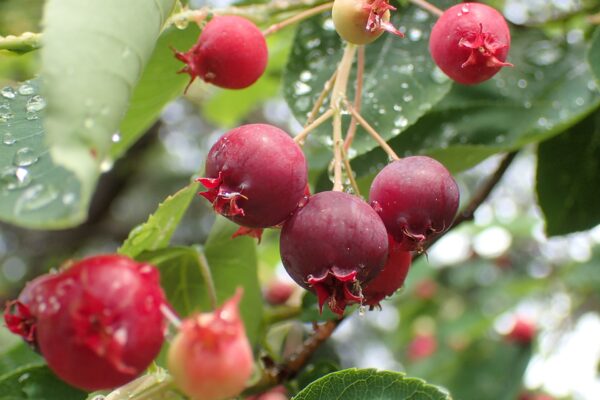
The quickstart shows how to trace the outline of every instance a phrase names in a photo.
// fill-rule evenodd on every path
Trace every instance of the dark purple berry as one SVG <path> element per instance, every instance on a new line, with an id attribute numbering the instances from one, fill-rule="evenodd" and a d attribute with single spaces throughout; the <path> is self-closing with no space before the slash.
<path id="1" fill-rule="evenodd" d="M 290 216 L 304 197 L 307 183 L 307 167 L 303 152 L 287 133 L 274 126 L 263 124 L 250 124 L 238 127 L 226 133 L 211 148 L 206 161 L 206 177 L 198 180 L 209 190 L 200 194 L 210 201 L 216 211 L 240 225 L 251 228 L 264 228 L 274 226 L 281 223 Z"/>
<path id="2" fill-rule="evenodd" d="M 373 207 L 378 211 L 388 231 L 405 251 L 417 250 L 421 251 L 427 241 L 441 234 L 449 228 L 456 214 L 459 203 L 459 192 L 457 184 L 446 168 L 434 159 L 424 156 L 414 156 L 398 160 L 386 166 L 375 178 L 371 186 L 369 198 Z"/>
<path id="3" fill-rule="evenodd" d="M 380 272 L 387 258 L 388 238 L 385 227 L 377 214 L 367 203 L 355 196 L 346 193 L 329 191 L 315 194 L 309 198 L 307 203 L 301 208 L 284 224 L 280 240 L 280 251 L 284 266 L 292 278 L 301 286 L 316 293 L 321 308 L 327 300 L 332 311 L 342 315 L 347 304 L 363 302 L 362 286 Z"/>

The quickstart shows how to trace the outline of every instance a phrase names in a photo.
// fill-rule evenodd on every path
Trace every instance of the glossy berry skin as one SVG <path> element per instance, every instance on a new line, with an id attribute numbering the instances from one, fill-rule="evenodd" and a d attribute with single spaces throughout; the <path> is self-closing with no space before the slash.
<path id="1" fill-rule="evenodd" d="M 364 300 L 360 289 L 367 282 L 375 277 L 381 270 L 387 258 L 388 238 L 384 225 L 378 215 L 367 203 L 355 196 L 340 192 L 327 191 L 315 194 L 309 198 L 307 203 L 301 208 L 284 224 L 280 238 L 280 249 L 283 265 L 290 276 L 301 286 L 316 293 L 321 307 L 327 301 L 331 310 L 342 315 L 347 304 L 360 303 Z"/>
<path id="2" fill-rule="evenodd" d="M 203 29 L 196 44 L 187 53 L 175 52 L 176 57 L 181 61 L 187 64 L 180 72 L 189 73 L 191 77 L 190 84 L 198 77 L 207 82 L 220 87 L 230 89 L 240 89 L 248 87 L 260 78 L 266 67 L 268 59 L 268 51 L 265 39 L 261 31 L 250 20 L 237 16 L 215 16 Z"/>
<path id="3" fill-rule="evenodd" d="M 363 288 L 363 294 L 365 299 L 363 304 L 371 306 L 378 306 L 383 299 L 395 293 L 404 283 L 408 273 L 411 263 L 412 257 L 410 253 L 406 251 L 390 237 L 389 242 L 388 255 L 387 260 L 381 272 Z"/>
<path id="4" fill-rule="evenodd" d="M 205 169 L 206 177 L 198 180 L 209 190 L 200 194 L 210 201 L 217 212 L 242 226 L 253 228 L 263 228 L 277 225 L 289 217 L 304 197 L 307 183 L 307 167 L 303 152 L 295 142 L 285 132 L 274 126 L 263 124 L 251 124 L 238 127 L 226 133 L 214 144 L 207 156 Z"/>
<path id="5" fill-rule="evenodd" d="M 509 28 L 503 16 L 493 8 L 481 3 L 460 3 L 446 10 L 433 27 L 430 37 L 429 48 L 435 63 L 452 79 L 459 83 L 468 85 L 475 84 L 488 80 L 498 72 L 503 66 L 513 66 L 506 61 L 510 46 L 511 40 Z"/>
<path id="6" fill-rule="evenodd" d="M 389 23 L 390 17 L 390 10 L 396 10 L 385 0 L 377 0 L 373 1 L 365 0 L 335 0 L 332 9 L 332 17 L 336 31 L 343 39 L 353 44 L 362 45 L 370 43 L 374 41 L 386 30 L 403 37 L 403 34 L 396 29 Z"/>
<path id="7" fill-rule="evenodd" d="M 138 263 L 124 256 L 104 255 L 84 259 L 74 264 L 54 280 L 52 291 L 46 299 L 37 303 L 37 339 L 42 354 L 55 374 L 73 386 L 90 391 L 116 387 L 131 381 L 145 370 L 158 354 L 163 343 L 165 326 L 160 308 L 165 302 L 164 294 L 159 284 L 159 276 L 156 268 L 148 264 Z"/>
<path id="8" fill-rule="evenodd" d="M 179 332 L 170 345 L 168 356 L 168 367 L 178 388 L 193 400 L 223 400 L 233 398 L 242 392 L 253 371 L 253 359 L 252 350 L 246 336 L 244 326 L 240 318 L 238 307 L 242 292 L 239 291 L 220 308 L 211 313 L 200 314 L 184 320 Z"/>
<path id="9" fill-rule="evenodd" d="M 409 251 L 415 250 L 422 251 L 425 244 L 434 237 L 438 236 L 449 228 L 456 214 L 459 203 L 459 192 L 457 184 L 445 167 L 434 159 L 424 156 L 413 156 L 404 158 L 393 162 L 385 167 L 375 178 L 370 189 L 369 198 L 373 207 L 378 211 L 388 231 L 404 250 Z"/>
<path id="10" fill-rule="evenodd" d="M 533 340 L 536 334 L 536 327 L 534 323 L 527 319 L 520 317 L 515 320 L 513 327 L 506 336 L 509 341 L 515 342 L 524 345 L 529 345 Z"/>

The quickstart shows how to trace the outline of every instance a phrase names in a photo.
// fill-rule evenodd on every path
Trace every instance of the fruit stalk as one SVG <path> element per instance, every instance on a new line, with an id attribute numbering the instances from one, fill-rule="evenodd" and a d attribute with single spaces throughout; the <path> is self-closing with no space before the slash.
<path id="1" fill-rule="evenodd" d="M 315 102 L 311 111 L 307 119 L 305 126 L 309 125 L 316 117 L 323 103 L 327 96 L 330 92 L 336 79 L 337 75 L 337 69 L 325 84 L 322 91 L 319 96 Z"/>
<path id="2" fill-rule="evenodd" d="M 323 123 L 333 116 L 334 112 L 333 109 L 329 109 L 314 121 L 306 126 L 299 134 L 294 137 L 294 141 L 300 145 L 303 145 L 304 141 L 309 134 L 315 129 Z"/>
<path id="3" fill-rule="evenodd" d="M 438 17 L 442 15 L 443 11 L 434 5 L 425 0 L 410 0 L 410 2 L 427 11 L 437 16 Z"/>
<path id="4" fill-rule="evenodd" d="M 200 267 L 200 271 L 208 289 L 208 293 L 211 306 L 211 310 L 216 309 L 218 304 L 217 299 L 216 290 L 210 267 L 207 259 L 203 251 L 199 249 L 196 249 L 198 257 L 198 262 Z"/>
<path id="5" fill-rule="evenodd" d="M 357 64 L 356 83 L 354 101 L 354 109 L 360 114 L 363 83 L 365 59 L 365 46 L 359 46 L 358 51 L 357 60 Z M 357 123 L 356 119 L 353 115 L 344 141 L 344 145 L 343 147 L 345 151 L 348 151 L 353 141 L 356 131 L 357 127 Z"/>
<path id="6" fill-rule="evenodd" d="M 400 158 L 395 152 L 380 135 L 348 102 L 345 102 L 345 107 L 365 130 L 370 134 L 379 145 L 388 155 L 392 160 L 399 160 Z"/>
<path id="7" fill-rule="evenodd" d="M 293 24 L 304 20 L 328 10 L 332 8 L 334 2 L 329 2 L 312 8 L 301 12 L 291 17 L 280 22 L 274 24 L 269 27 L 263 31 L 264 36 L 267 36 L 276 32 L 288 26 Z"/>

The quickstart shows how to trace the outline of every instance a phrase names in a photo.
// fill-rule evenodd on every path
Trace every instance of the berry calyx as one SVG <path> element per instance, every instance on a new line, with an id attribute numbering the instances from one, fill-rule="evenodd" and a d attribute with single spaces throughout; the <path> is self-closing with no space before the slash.
<path id="1" fill-rule="evenodd" d="M 387 258 L 388 239 L 385 227 L 376 212 L 365 202 L 355 196 L 340 192 L 327 191 L 315 194 L 284 224 L 280 239 L 280 249 L 283 265 L 290 276 L 301 286 L 317 294 L 320 308 L 327 302 L 333 312 L 342 315 L 346 306 L 350 304 L 363 302 L 362 286 L 375 277 L 381 270 Z"/>
<path id="2" fill-rule="evenodd" d="M 361 45 L 370 43 L 380 37 L 384 30 L 404 38 L 404 34 L 398 30 L 389 22 L 390 18 L 390 10 L 396 10 L 396 8 L 390 5 L 388 0 L 335 0 L 332 9 L 332 17 L 336 31 L 345 40 L 354 44 Z"/>
<path id="3" fill-rule="evenodd" d="M 503 67 L 512 65 L 506 61 L 511 41 L 509 28 L 503 16 L 493 8 L 481 3 L 461 3 L 447 9 L 437 21 L 432 30 L 429 45 L 431 55 L 438 66 L 452 79 L 463 84 L 476 84 L 489 79 Z"/>
<path id="4" fill-rule="evenodd" d="M 264 36 L 257 26 L 247 19 L 237 16 L 215 16 L 203 29 L 196 44 L 189 51 L 184 53 L 175 50 L 175 57 L 187 65 L 179 73 L 189 73 L 191 78 L 186 90 L 197 77 L 207 82 L 223 88 L 232 89 L 241 89 L 251 85 L 260 78 L 266 67 L 268 59 L 268 50 Z"/>
<path id="5" fill-rule="evenodd" d="M 373 207 L 380 215 L 388 231 L 405 251 L 422 251 L 426 243 L 433 238 L 438 236 L 449 228 L 456 214 L 459 203 L 459 191 L 456 182 L 444 166 L 434 159 L 424 156 L 412 156 L 395 161 L 383 168 L 375 178 L 370 189 L 369 198 Z"/>
<path id="6" fill-rule="evenodd" d="M 388 258 L 381 272 L 363 288 L 364 304 L 373 307 L 378 305 L 385 298 L 395 293 L 404 283 L 408 273 L 411 263 L 412 257 L 410 253 L 406 251 L 390 237 L 389 242 Z"/>
<path id="7" fill-rule="evenodd" d="M 252 350 L 246 336 L 244 326 L 240 318 L 238 307 L 242 292 L 239 288 L 235 295 L 214 312 L 201 314 L 187 318 L 183 321 L 180 331 L 172 342 L 168 354 L 168 367 L 178 388 L 194 400 L 222 400 L 234 397 L 241 393 L 251 375 L 253 368 L 253 359 Z"/>
<path id="8" fill-rule="evenodd" d="M 307 184 L 307 167 L 303 152 L 287 133 L 274 126 L 263 124 L 251 124 L 238 127 L 226 133 L 214 144 L 207 156 L 205 169 L 206 177 L 198 179 L 208 190 L 199 194 L 211 202 L 216 212 L 247 228 L 264 228 L 277 225 L 289 217 L 304 197 Z"/>
<path id="9" fill-rule="evenodd" d="M 91 391 L 116 387 L 129 382 L 145 370 L 158 354 L 164 339 L 165 324 L 160 308 L 166 301 L 159 283 L 158 271 L 151 265 L 136 262 L 126 257 L 115 255 L 106 255 L 87 258 L 76 263 L 52 280 L 52 291 L 48 290 L 47 297 L 40 301 L 34 314 L 37 319 L 37 338 L 41 353 L 54 373 L 73 386 Z"/>

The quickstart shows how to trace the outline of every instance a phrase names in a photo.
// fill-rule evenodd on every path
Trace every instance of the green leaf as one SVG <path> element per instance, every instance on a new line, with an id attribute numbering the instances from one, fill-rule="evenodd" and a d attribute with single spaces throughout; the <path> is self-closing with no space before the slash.
<path id="1" fill-rule="evenodd" d="M 390 34 L 385 34 L 366 48 L 364 85 L 363 89 L 361 114 L 386 140 L 398 135 L 415 122 L 433 106 L 444 97 L 451 87 L 450 80 L 437 70 L 428 52 L 428 36 L 435 19 L 421 9 L 411 6 L 395 12 L 392 21 L 395 25 L 407 30 L 407 38 L 402 39 Z M 305 123 L 307 114 L 323 89 L 325 83 L 333 73 L 341 57 L 342 43 L 331 22 L 329 12 L 300 24 L 284 77 L 284 96 L 295 116 L 301 123 Z M 365 131 L 359 127 L 353 147 L 357 154 L 361 154 L 377 146 Z M 326 123 L 315 131 L 323 139 L 331 136 L 331 123 Z M 348 99 L 354 98 L 354 74 L 350 78 Z M 349 122 L 349 116 L 345 116 L 345 123 Z"/>
<path id="2" fill-rule="evenodd" d="M 215 286 L 219 305 L 232 296 L 238 287 L 244 287 L 244 293 L 240 306 L 241 313 L 249 338 L 253 343 L 257 340 L 262 318 L 262 297 L 257 274 L 256 242 L 248 237 L 230 238 L 239 226 L 221 217 L 218 217 L 203 249 L 207 259 Z M 170 303 L 180 316 L 187 316 L 195 312 L 210 310 L 209 294 L 199 260 L 199 249 L 190 247 L 175 247 L 141 254 L 140 258 L 157 266 L 161 273 L 161 282 Z"/>
<path id="3" fill-rule="evenodd" d="M 145 251 L 157 250 L 168 246 L 170 240 L 198 189 L 198 183 L 192 183 L 166 199 L 163 203 L 160 204 L 156 212 L 150 216 L 145 223 L 133 229 L 130 233 L 127 239 L 119 249 L 118 253 L 134 258 Z"/>
<path id="4" fill-rule="evenodd" d="M 22 341 L 19 343 L 11 347 L 0 352 L 0 376 L 8 373 L 26 365 L 35 364 L 43 364 L 43 359 L 40 355 L 36 353 Z"/>
<path id="5" fill-rule="evenodd" d="M 546 219 L 546 231 L 549 236 L 562 235 L 592 228 L 600 223 L 600 209 L 597 203 L 600 193 L 600 113 L 592 115 L 566 132 L 540 144 L 538 151 L 537 180 L 537 188 L 538 200 Z"/>
<path id="6" fill-rule="evenodd" d="M 22 368 L 5 375 L 0 376 L 0 400 L 84 400 L 87 396 L 85 392 L 68 385 L 55 376 L 46 366 L 41 365 Z"/>
<path id="7" fill-rule="evenodd" d="M 17 88 L 7 87 L 3 88 L 0 98 L 0 219 L 13 224 L 30 228 L 46 229 L 70 227 L 84 220 L 87 209 L 87 199 L 81 198 L 81 185 L 74 173 L 56 164 L 51 158 L 46 144 L 41 112 L 46 101 L 39 95 L 39 80 L 35 79 L 24 83 Z"/>
<path id="8" fill-rule="evenodd" d="M 128 111 L 120 126 L 120 141 L 113 144 L 110 153 L 112 158 L 118 158 L 155 122 L 164 106 L 179 96 L 189 80 L 189 75 L 176 73 L 182 68 L 183 64 L 174 57 L 171 47 L 181 51 L 187 51 L 195 42 L 199 34 L 199 31 L 196 24 L 190 24 L 186 30 L 180 30 L 172 27 L 164 31 L 157 42 L 156 47 L 133 93 Z"/>
<path id="9" fill-rule="evenodd" d="M 600 84 L 600 27 L 597 28 L 593 37 L 591 43 L 587 56 L 588 63 L 595 77 L 597 84 Z"/>
<path id="10" fill-rule="evenodd" d="M 514 64 L 515 68 L 504 68 L 491 80 L 476 86 L 454 85 L 450 93 L 425 116 L 401 135 L 391 140 L 390 144 L 400 155 L 429 154 L 443 162 L 450 164 L 455 171 L 471 167 L 489 155 L 504 151 L 517 149 L 528 144 L 545 140 L 567 129 L 598 108 L 600 104 L 600 94 L 588 64 L 582 62 L 586 49 L 585 45 L 550 41 L 539 31 L 532 29 L 525 31 L 513 31 L 513 39 L 509 59 Z M 383 151 L 377 149 L 355 160 L 353 164 L 360 175 L 371 173 L 370 168 L 378 163 L 386 163 L 387 159 Z"/>
<path id="11" fill-rule="evenodd" d="M 75 173 L 82 184 L 80 192 L 83 203 L 87 203 L 111 147 L 111 138 L 118 129 L 134 88 L 152 52 L 163 25 L 174 4 L 174 0 L 129 0 L 125 8 L 120 0 L 48 0 L 45 7 L 43 47 L 41 51 L 42 65 L 43 91 L 48 103 L 44 122 L 51 155 L 56 163 Z"/>
<path id="12" fill-rule="evenodd" d="M 407 377 L 403 374 L 389 371 L 377 371 L 373 369 L 348 369 L 327 375 L 308 386 L 292 399 L 295 400 L 362 400 L 366 399 L 379 400 L 451 400 L 450 396 L 442 390 L 419 379 Z"/>

